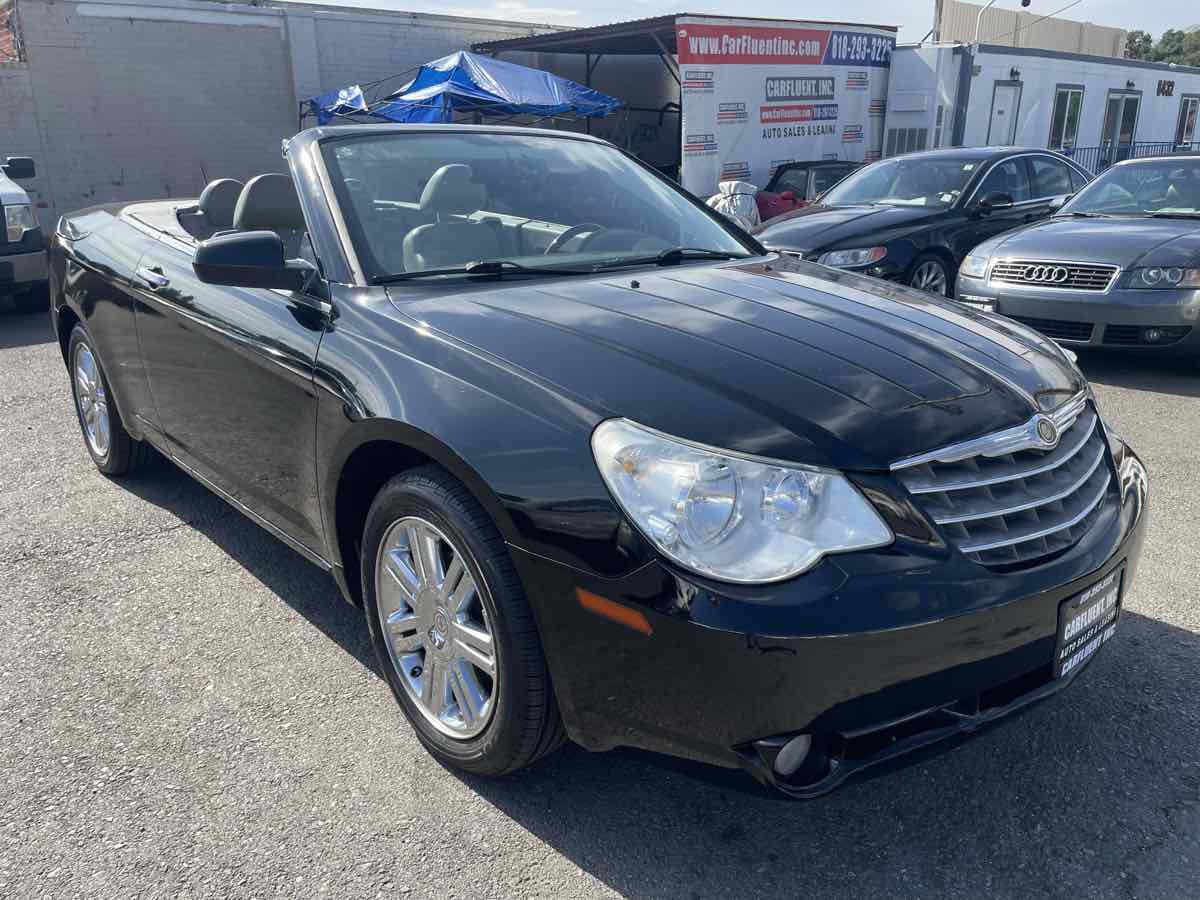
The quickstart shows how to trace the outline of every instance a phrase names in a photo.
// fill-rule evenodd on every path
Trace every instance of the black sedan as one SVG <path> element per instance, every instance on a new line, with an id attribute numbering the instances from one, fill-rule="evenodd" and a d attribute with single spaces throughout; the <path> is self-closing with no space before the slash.
<path id="1" fill-rule="evenodd" d="M 1049 151 L 1012 148 L 972 148 L 921 152 L 875 162 L 846 177 L 815 204 L 765 223 L 755 234 L 766 247 L 799 255 L 804 259 L 910 285 L 938 295 L 951 295 L 958 266 L 971 249 L 989 237 L 1049 216 L 1053 206 L 1086 185 L 1090 176 L 1069 159 Z"/>
<path id="2" fill-rule="evenodd" d="M 872 279 L 771 254 L 656 173 L 602 141 L 563 132 L 444 126 L 367 126 L 308 130 L 286 143 L 289 172 L 211 184 L 197 203 L 166 201 L 97 207 L 63 218 L 51 243 L 52 316 L 68 369 L 85 447 L 101 473 L 123 477 L 158 451 L 335 578 L 346 600 L 361 608 L 383 674 L 420 741 L 446 765 L 493 776 L 533 763 L 569 738 L 594 751 L 629 744 L 742 769 L 796 797 L 819 795 L 855 772 L 940 739 L 968 733 L 1069 686 L 1114 632 L 1123 595 L 1135 575 L 1145 530 L 1145 473 L 1134 452 L 1103 424 L 1084 377 L 1056 344 L 1006 320 Z"/>
<path id="3" fill-rule="evenodd" d="M 960 267 L 957 289 L 959 299 L 977 308 L 997 311 L 1023 322 L 1060 342 L 1074 345 L 1181 354 L 1200 359 L 1200 155 L 1186 155 L 1124 161 L 1108 169 L 1050 219 L 992 239 L 975 248 Z"/>

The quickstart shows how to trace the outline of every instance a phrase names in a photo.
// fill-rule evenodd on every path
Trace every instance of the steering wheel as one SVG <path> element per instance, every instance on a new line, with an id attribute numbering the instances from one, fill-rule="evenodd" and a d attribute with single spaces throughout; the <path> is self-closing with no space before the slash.
<path id="1" fill-rule="evenodd" d="M 544 251 L 545 255 L 561 252 L 562 247 L 575 238 L 582 234 L 589 233 L 596 233 L 604 230 L 604 226 L 590 222 L 585 222 L 571 227 L 554 238 Z"/>

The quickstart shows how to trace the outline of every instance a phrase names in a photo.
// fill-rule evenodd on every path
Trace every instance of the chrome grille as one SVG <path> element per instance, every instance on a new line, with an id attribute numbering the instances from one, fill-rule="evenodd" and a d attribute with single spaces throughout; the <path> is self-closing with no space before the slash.
<path id="1" fill-rule="evenodd" d="M 1023 286 L 1083 291 L 1105 292 L 1109 289 L 1119 270 L 1117 266 L 1108 265 L 1030 260 L 1001 260 L 992 264 L 989 281 Z"/>
<path id="2" fill-rule="evenodd" d="M 1025 425 L 896 463 L 891 467 L 922 508 L 961 552 L 985 566 L 1008 566 L 1031 563 L 1074 545 L 1093 525 L 1112 483 L 1103 434 L 1095 411 L 1082 393 L 1049 414 L 1036 416 Z M 1038 433 L 1038 424 L 1048 419 L 1059 435 L 1050 445 Z"/>

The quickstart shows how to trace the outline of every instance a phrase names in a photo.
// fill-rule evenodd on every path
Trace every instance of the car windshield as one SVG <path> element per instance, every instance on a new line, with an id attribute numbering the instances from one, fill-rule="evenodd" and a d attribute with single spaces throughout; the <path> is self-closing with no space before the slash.
<path id="1" fill-rule="evenodd" d="M 1089 214 L 1138 216 L 1145 215 L 1173 215 L 1190 216 L 1200 214 L 1200 157 L 1177 160 L 1155 160 L 1113 166 L 1094 180 L 1060 211 L 1060 215 Z"/>
<path id="2" fill-rule="evenodd" d="M 823 205 L 838 206 L 873 204 L 901 206 L 948 207 L 956 201 L 980 165 L 979 159 L 937 156 L 933 157 L 899 157 L 876 162 L 849 175 L 829 191 L 821 201 Z"/>
<path id="3" fill-rule="evenodd" d="M 352 238 L 368 277 L 377 282 L 437 274 L 482 274 L 518 276 L 587 273 L 601 268 L 647 262 L 676 263 L 691 257 L 732 258 L 750 256 L 752 251 L 720 223 L 718 218 L 608 144 L 545 135 L 463 131 L 377 133 L 324 142 L 322 149 Z"/>

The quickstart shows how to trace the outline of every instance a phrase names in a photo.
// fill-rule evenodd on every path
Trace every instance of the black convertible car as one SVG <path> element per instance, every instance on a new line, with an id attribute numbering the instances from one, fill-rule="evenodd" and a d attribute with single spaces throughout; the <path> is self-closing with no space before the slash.
<path id="1" fill-rule="evenodd" d="M 374 126 L 306 130 L 285 145 L 289 172 L 210 184 L 199 199 L 101 206 L 63 217 L 51 244 L 52 316 L 69 372 L 85 446 L 101 472 L 121 477 L 157 450 L 335 578 L 348 602 L 361 606 L 383 671 L 421 742 L 444 763 L 477 773 L 500 774 L 534 762 L 568 737 L 595 751 L 628 744 L 743 769 L 796 797 L 816 796 L 866 767 L 985 725 L 1068 686 L 1114 631 L 1123 595 L 1136 571 L 1145 529 L 1145 472 L 1131 449 L 1103 423 L 1082 374 L 1055 344 L 1018 325 L 898 286 L 772 254 L 657 174 L 605 143 L 572 133 L 446 126 Z"/>
<path id="2" fill-rule="evenodd" d="M 990 237 L 1048 216 L 1054 208 L 1088 182 L 1090 176 L 1073 162 L 1052 151 L 1011 148 L 956 148 L 915 153 L 875 162 L 847 176 L 812 206 L 776 218 L 756 229 L 756 236 L 766 247 L 796 254 L 806 259 L 909 285 L 941 296 L 952 295 L 957 268 L 969 250 Z"/>

